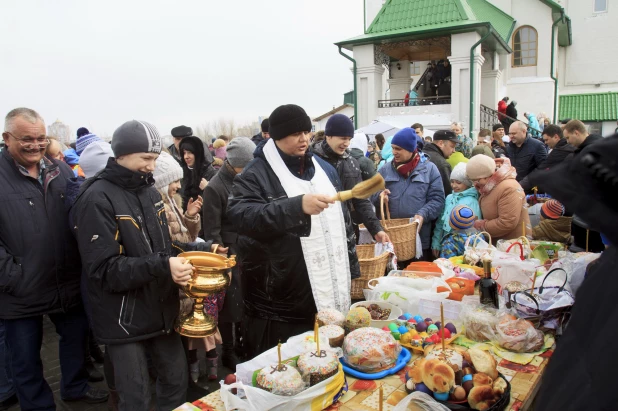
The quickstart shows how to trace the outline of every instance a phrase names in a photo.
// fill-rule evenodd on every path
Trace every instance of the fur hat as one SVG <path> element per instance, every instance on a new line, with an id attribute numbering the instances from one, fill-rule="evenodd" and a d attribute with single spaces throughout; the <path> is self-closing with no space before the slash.
<path id="1" fill-rule="evenodd" d="M 466 165 L 466 174 L 470 180 L 477 180 L 477 179 L 490 177 L 495 172 L 496 166 L 495 160 L 483 154 L 472 157 Z"/>
<path id="2" fill-rule="evenodd" d="M 554 199 L 550 199 L 542 205 L 541 210 L 541 214 L 544 218 L 552 220 L 556 220 L 563 216 L 565 211 L 564 207 L 561 203 Z"/>
<path id="3" fill-rule="evenodd" d="M 455 180 L 460 182 L 464 184 L 469 187 L 472 187 L 473 183 L 467 176 L 466 171 L 466 167 L 467 163 L 459 162 L 453 169 L 450 176 L 450 180 Z"/>
<path id="4" fill-rule="evenodd" d="M 137 153 L 153 153 L 160 154 L 162 145 L 161 138 L 158 131 L 155 126 L 144 121 L 132 120 L 126 122 L 115 130 L 113 134 L 111 143 L 112 149 L 116 158 L 126 155 Z"/>
<path id="5" fill-rule="evenodd" d="M 275 140 L 279 140 L 296 133 L 304 131 L 306 132 L 310 132 L 312 128 L 311 120 L 302 107 L 293 104 L 281 105 L 273 111 L 268 120 L 269 122 L 269 136 Z"/>
<path id="6" fill-rule="evenodd" d="M 404 149 L 410 152 L 414 152 L 417 147 L 417 136 L 414 130 L 409 127 L 405 127 L 398 131 L 393 137 L 391 141 L 391 145 L 395 145 Z"/>
<path id="7" fill-rule="evenodd" d="M 161 190 L 170 184 L 183 178 L 183 170 L 175 159 L 171 155 L 166 152 L 162 152 L 156 162 L 156 166 L 153 175 L 155 182 L 155 188 Z"/>
<path id="8" fill-rule="evenodd" d="M 213 148 L 217 149 L 218 148 L 225 147 L 226 144 L 224 140 L 220 139 L 216 139 L 213 143 Z"/>
<path id="9" fill-rule="evenodd" d="M 452 229 L 457 230 L 464 230 L 472 228 L 477 217 L 475 216 L 473 211 L 470 207 L 459 205 L 452 210 L 450 214 L 449 220 L 449 224 Z"/>
<path id="10" fill-rule="evenodd" d="M 226 148 L 227 150 L 227 160 L 232 167 L 239 168 L 243 168 L 254 158 L 253 153 L 255 150 L 256 146 L 248 137 L 236 137 L 230 142 Z"/>
<path id="11" fill-rule="evenodd" d="M 80 158 L 80 166 L 82 169 L 86 178 L 90 178 L 92 177 L 105 168 L 110 157 L 115 157 L 110 144 L 99 139 L 98 141 L 95 141 L 88 145 L 83 151 Z"/>

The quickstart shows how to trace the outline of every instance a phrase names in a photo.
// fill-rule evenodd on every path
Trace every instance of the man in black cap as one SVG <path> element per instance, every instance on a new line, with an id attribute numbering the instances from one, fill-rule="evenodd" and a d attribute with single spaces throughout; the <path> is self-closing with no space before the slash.
<path id="1" fill-rule="evenodd" d="M 492 135 L 491 148 L 493 153 L 496 158 L 506 157 L 506 148 L 504 140 L 505 132 L 504 125 L 501 123 L 495 123 L 492 128 Z"/>
<path id="2" fill-rule="evenodd" d="M 448 196 L 452 191 L 450 180 L 452 169 L 450 165 L 446 160 L 455 152 L 455 148 L 458 141 L 457 136 L 455 133 L 449 130 L 439 130 L 433 134 L 433 143 L 427 143 L 424 147 L 423 152 L 429 156 L 429 160 L 435 164 L 440 173 L 443 183 L 445 195 Z"/>
<path id="3" fill-rule="evenodd" d="M 251 139 L 254 143 L 256 146 L 263 141 L 269 138 L 270 138 L 269 129 L 269 119 L 267 118 L 261 122 L 261 133 L 254 135 Z"/>
<path id="4" fill-rule="evenodd" d="M 180 151 L 180 143 L 183 138 L 193 136 L 192 128 L 182 125 L 180 126 L 174 127 L 171 131 L 172 136 L 174 141 L 173 144 L 168 147 L 170 153 L 180 164 L 182 161 L 182 157 L 183 155 Z M 206 143 L 202 142 L 204 147 L 204 154 L 205 162 L 211 166 L 214 160 L 213 156 L 208 147 Z"/>
<path id="5" fill-rule="evenodd" d="M 593 229 L 602 232 L 610 243 L 599 259 L 588 266 L 586 276 L 576 295 L 577 303 L 573 306 L 569 323 L 552 356 L 543 378 L 536 407 L 540 410 L 607 410 L 616 409 L 618 393 L 612 386 L 618 366 L 618 358 L 615 354 L 615 342 L 618 337 L 618 330 L 615 325 L 618 314 L 618 307 L 615 302 L 615 291 L 618 286 L 618 214 L 616 206 L 618 202 L 618 135 L 613 135 L 586 147 L 569 162 L 566 161 L 550 170 L 536 173 L 531 176 L 532 182 L 575 213 Z M 587 335 L 585 342 L 586 349 L 582 349 L 582 335 Z M 603 330 L 603 332 L 590 334 L 590 330 Z"/>
<path id="6" fill-rule="evenodd" d="M 290 104 L 275 108 L 269 119 L 269 130 L 271 138 L 261 143 L 254 152 L 254 158 L 235 179 L 228 205 L 228 219 L 236 225 L 239 267 L 242 274 L 245 311 L 243 321 L 243 341 L 250 359 L 292 336 L 311 330 L 317 310 L 332 308 L 346 313 L 350 306 L 350 278 L 359 277 L 359 267 L 354 243 L 347 240 L 355 237 L 347 208 L 333 199 L 340 187 L 337 171 L 328 163 L 308 151 L 312 123 L 302 107 Z"/>

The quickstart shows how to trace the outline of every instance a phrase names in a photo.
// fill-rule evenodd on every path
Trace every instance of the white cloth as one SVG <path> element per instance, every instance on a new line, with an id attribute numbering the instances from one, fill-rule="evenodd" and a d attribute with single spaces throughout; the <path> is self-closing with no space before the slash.
<path id="1" fill-rule="evenodd" d="M 311 232 L 309 237 L 302 237 L 300 240 L 314 298 L 318 311 L 329 308 L 333 308 L 345 313 L 349 310 L 351 279 L 346 234 L 341 202 L 336 202 L 318 215 L 311 216 Z M 315 170 L 314 177 L 309 181 L 302 180 L 293 175 L 285 164 L 279 153 L 273 140 L 269 139 L 263 149 L 266 159 L 278 178 L 284 190 L 289 198 L 307 194 L 321 194 L 334 196 L 336 191 L 330 180 L 315 158 L 312 159 Z"/>

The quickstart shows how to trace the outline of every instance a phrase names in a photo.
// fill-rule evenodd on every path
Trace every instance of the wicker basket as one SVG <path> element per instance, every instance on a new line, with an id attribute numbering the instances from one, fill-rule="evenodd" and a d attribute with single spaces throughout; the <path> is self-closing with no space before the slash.
<path id="1" fill-rule="evenodd" d="M 391 219 L 388 203 L 384 203 L 383 197 L 381 197 L 381 215 L 383 219 L 381 222 L 385 232 L 388 234 L 390 239 L 394 246 L 395 254 L 397 257 L 398 261 L 407 261 L 415 258 L 416 252 L 416 238 L 418 227 L 418 223 L 415 222 L 411 223 L 409 218 Z"/>
<path id="2" fill-rule="evenodd" d="M 366 245 L 357 245 L 356 250 L 359 261 L 360 269 L 360 277 L 351 281 L 351 299 L 364 299 L 363 289 L 368 288 L 367 283 L 372 279 L 384 276 L 390 253 L 386 251 L 377 257 L 374 256 L 375 252 L 375 244 L 370 244 Z"/>

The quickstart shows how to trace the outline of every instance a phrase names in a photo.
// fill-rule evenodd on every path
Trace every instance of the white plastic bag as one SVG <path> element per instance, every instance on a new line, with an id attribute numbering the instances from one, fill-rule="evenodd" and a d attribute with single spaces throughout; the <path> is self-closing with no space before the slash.
<path id="1" fill-rule="evenodd" d="M 370 280 L 368 285 L 369 289 L 362 290 L 367 301 L 383 301 L 388 302 L 400 308 L 405 312 L 414 313 L 419 312 L 419 304 L 421 299 L 434 300 L 445 300 L 451 292 L 437 292 L 438 286 L 445 287 L 450 291 L 450 286 L 441 278 L 436 277 L 428 278 L 385 277 Z"/>
<path id="2" fill-rule="evenodd" d="M 420 221 L 421 220 L 416 219 L 414 219 L 414 217 L 410 218 L 410 223 L 418 222 L 417 229 L 416 237 L 415 252 L 416 250 L 415 258 L 417 259 L 421 259 L 423 255 L 422 244 L 422 242 L 420 236 L 420 231 L 422 227 Z"/>
<path id="3" fill-rule="evenodd" d="M 419 391 L 415 391 L 404 398 L 393 408 L 393 411 L 407 411 L 411 410 L 418 411 L 449 411 L 449 408 L 439 403 L 434 399 L 425 393 Z"/>
<path id="4" fill-rule="evenodd" d="M 491 277 L 497 282 L 500 295 L 502 292 L 502 288 L 511 282 L 515 281 L 520 283 L 530 289 L 532 287 L 537 270 L 542 265 L 539 260 L 532 259 L 522 261 L 516 256 L 498 251 L 494 251 L 492 265 L 495 270 Z"/>
<path id="5" fill-rule="evenodd" d="M 592 262 L 599 258 L 601 254 L 587 254 L 575 259 L 572 265 L 572 271 L 570 277 L 570 285 L 573 295 L 576 295 L 577 291 L 583 282 L 585 277 L 587 266 Z"/>

